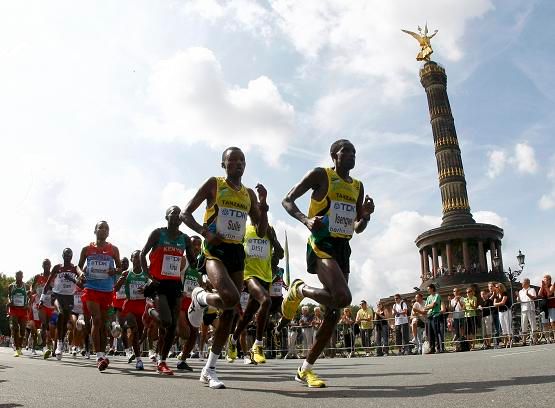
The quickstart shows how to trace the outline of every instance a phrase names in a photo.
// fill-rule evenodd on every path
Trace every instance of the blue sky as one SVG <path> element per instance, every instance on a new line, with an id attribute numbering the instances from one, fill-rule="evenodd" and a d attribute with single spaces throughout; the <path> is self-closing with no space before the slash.
<path id="1" fill-rule="evenodd" d="M 365 234 L 353 238 L 352 281 L 354 296 L 372 301 L 418 285 L 419 261 L 414 240 L 419 233 L 440 224 L 441 210 L 433 145 L 425 94 L 419 83 L 416 41 L 400 31 L 425 24 L 440 31 L 435 39 L 433 59 L 446 67 L 450 100 L 461 145 L 472 211 L 478 221 L 495 223 L 505 229 L 504 256 L 506 266 L 515 266 L 518 248 L 527 255 L 525 273 L 538 283 L 544 273 L 554 273 L 555 148 L 553 23 L 555 5 L 548 1 L 435 0 L 418 2 L 325 0 L 207 1 L 101 1 L 89 6 L 72 2 L 3 2 L 0 6 L 0 120 L 1 220 L 4 228 L 0 271 L 10 274 L 21 268 L 27 276 L 38 273 L 44 256 L 59 262 L 64 246 L 77 250 L 92 240 L 95 221 L 106 218 L 111 226 L 111 239 L 126 254 L 143 245 L 151 229 L 163 224 L 164 209 L 173 203 L 183 206 L 206 177 L 222 174 L 219 164 L 222 149 L 235 144 L 247 151 L 246 186 L 262 182 L 269 189 L 271 218 L 282 238 L 287 229 L 291 245 L 293 276 L 304 276 L 305 228 L 287 216 L 279 201 L 306 171 L 316 166 L 329 165 L 328 147 L 337 138 L 350 138 L 358 149 L 357 166 L 352 175 L 361 179 L 376 202 L 376 213 Z"/>

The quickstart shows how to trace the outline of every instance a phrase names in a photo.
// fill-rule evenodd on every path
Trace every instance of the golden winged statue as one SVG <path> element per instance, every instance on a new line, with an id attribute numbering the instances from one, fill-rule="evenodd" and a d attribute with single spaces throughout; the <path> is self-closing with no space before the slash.
<path id="1" fill-rule="evenodd" d="M 433 52 L 430 41 L 437 33 L 439 31 L 435 29 L 434 33 L 429 36 L 428 37 L 428 33 L 427 22 L 423 31 L 419 25 L 418 28 L 418 34 L 414 32 L 402 29 L 402 31 L 410 35 L 416 39 L 419 43 L 421 49 L 416 58 L 418 62 L 419 61 L 430 61 L 430 57 Z"/>

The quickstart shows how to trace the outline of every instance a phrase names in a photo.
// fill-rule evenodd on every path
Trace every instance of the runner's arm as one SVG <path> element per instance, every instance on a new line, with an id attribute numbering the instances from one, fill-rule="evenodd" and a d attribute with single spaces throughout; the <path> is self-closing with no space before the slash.
<path id="1" fill-rule="evenodd" d="M 284 255 L 284 250 L 279 241 L 277 238 L 274 228 L 272 226 L 268 226 L 268 231 L 267 231 L 273 250 L 274 255 L 279 259 L 283 259 Z"/>
<path id="2" fill-rule="evenodd" d="M 141 266 L 143 273 L 152 278 L 150 275 L 146 257 L 149 252 L 154 248 L 160 237 L 160 229 L 155 229 L 150 235 L 147 241 L 140 254 Z"/>
<path id="3" fill-rule="evenodd" d="M 325 170 L 322 168 L 315 168 L 306 174 L 300 182 L 293 187 L 282 201 L 282 205 L 289 214 L 303 224 L 310 230 L 317 230 L 322 226 L 321 221 L 321 217 L 316 217 L 309 219 L 298 207 L 295 202 L 299 198 L 305 194 L 310 190 L 313 190 L 313 197 L 316 199 L 323 199 L 325 195 L 324 186 L 327 191 L 327 183 Z"/>
<path id="4" fill-rule="evenodd" d="M 49 288 L 50 290 L 52 287 L 52 282 L 54 279 L 59 270 L 59 265 L 55 265 L 50 274 L 44 287 L 44 292 L 47 292 Z"/>
<path id="5" fill-rule="evenodd" d="M 119 250 L 116 246 L 112 245 L 114 253 L 113 256 L 116 268 L 109 271 L 109 276 L 113 276 L 117 273 L 121 272 L 122 268 L 121 266 L 121 262 Z"/>
<path id="6" fill-rule="evenodd" d="M 368 195 L 364 196 L 364 187 L 362 183 L 360 185 L 360 190 L 356 205 L 357 215 L 357 219 L 355 222 L 354 231 L 359 234 L 364 231 L 370 219 L 371 215 L 374 211 L 374 204 L 372 199 Z"/>
<path id="7" fill-rule="evenodd" d="M 179 218 L 185 223 L 185 225 L 205 238 L 209 233 L 205 226 L 199 224 L 195 219 L 193 213 L 204 201 L 207 201 L 207 207 L 211 207 L 214 203 L 216 197 L 217 183 L 216 178 L 211 177 L 204 183 L 182 211 Z"/>
<path id="8" fill-rule="evenodd" d="M 260 203 L 258 200 L 253 190 L 247 189 L 251 200 L 251 205 L 249 215 L 256 229 L 257 235 L 261 238 L 265 236 L 267 232 L 268 226 L 267 211 L 268 213 L 268 206 L 266 202 L 267 192 L 263 185 L 257 184 L 256 188 L 260 199 Z"/>

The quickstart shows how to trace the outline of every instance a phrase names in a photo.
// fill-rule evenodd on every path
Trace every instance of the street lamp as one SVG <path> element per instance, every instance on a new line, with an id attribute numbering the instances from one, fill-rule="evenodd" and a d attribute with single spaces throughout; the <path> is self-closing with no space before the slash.
<path id="1" fill-rule="evenodd" d="M 507 271 L 500 270 L 508 277 L 510 285 L 511 301 L 513 301 L 513 292 L 512 283 L 516 282 L 516 278 L 522 273 L 525 265 L 525 256 L 520 249 L 516 257 L 520 268 L 519 270 L 513 270 L 509 267 Z M 499 256 L 496 251 L 496 255 L 493 259 L 493 265 L 498 271 L 501 265 L 501 260 Z"/>

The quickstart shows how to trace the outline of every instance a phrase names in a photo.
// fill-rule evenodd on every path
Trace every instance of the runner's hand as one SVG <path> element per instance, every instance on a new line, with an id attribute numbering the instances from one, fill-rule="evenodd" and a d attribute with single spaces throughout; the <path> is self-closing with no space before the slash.
<path id="1" fill-rule="evenodd" d="M 124 271 L 121 276 L 123 277 L 121 278 L 126 278 L 128 276 L 129 272 L 130 271 Z"/>
<path id="2" fill-rule="evenodd" d="M 206 231 L 206 232 L 203 236 L 205 239 L 206 244 L 213 245 L 217 245 L 221 243 L 223 238 L 220 234 L 211 232 L 212 231 Z"/>
<path id="3" fill-rule="evenodd" d="M 113 268 L 112 268 L 110 269 L 109 269 L 107 273 L 109 277 L 110 276 L 114 276 L 117 272 L 117 269 Z"/>
<path id="4" fill-rule="evenodd" d="M 323 217 L 321 216 L 315 216 L 315 217 L 307 219 L 305 224 L 307 227 L 311 232 L 315 232 L 319 230 L 323 227 Z"/>
<path id="5" fill-rule="evenodd" d="M 259 202 L 264 204 L 266 203 L 267 195 L 267 191 L 265 187 L 262 184 L 258 183 L 255 188 L 257 192 L 258 196 L 258 200 Z"/>
<path id="6" fill-rule="evenodd" d="M 375 209 L 375 205 L 374 204 L 373 199 L 366 195 L 364 201 L 362 205 L 360 217 L 364 219 L 368 219 Z"/>

